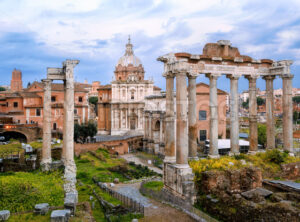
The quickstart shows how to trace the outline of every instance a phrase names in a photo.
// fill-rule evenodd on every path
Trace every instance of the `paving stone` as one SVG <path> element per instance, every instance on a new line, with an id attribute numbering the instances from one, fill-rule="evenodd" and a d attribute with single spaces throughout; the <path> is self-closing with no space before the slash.
<path id="1" fill-rule="evenodd" d="M 36 203 L 34 212 L 37 214 L 46 215 L 49 210 L 49 204 L 47 203 L 40 203 L 42 204 L 37 204 Z"/>
<path id="2" fill-rule="evenodd" d="M 241 193 L 241 195 L 247 199 L 251 199 L 257 196 L 260 196 L 265 198 L 273 194 L 273 192 L 265 189 L 263 188 L 254 188 L 256 189 L 252 189 L 252 190 Z"/>
<path id="3" fill-rule="evenodd" d="M 0 221 L 4 221 L 8 220 L 8 219 L 10 216 L 10 211 L 8 210 L 2 210 L 4 211 L 0 211 Z"/>
<path id="4" fill-rule="evenodd" d="M 69 209 L 66 209 L 62 210 L 56 210 L 52 211 L 51 216 L 51 222 L 68 222 L 69 218 L 71 215 L 71 211 Z"/>

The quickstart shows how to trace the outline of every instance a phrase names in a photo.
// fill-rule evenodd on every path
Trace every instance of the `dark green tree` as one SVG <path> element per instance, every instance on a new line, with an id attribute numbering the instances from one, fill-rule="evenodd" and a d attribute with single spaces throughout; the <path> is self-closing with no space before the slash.
<path id="1" fill-rule="evenodd" d="M 264 146 L 265 147 L 267 139 L 266 136 L 266 125 L 264 124 L 258 124 L 258 143 Z"/>
<path id="2" fill-rule="evenodd" d="M 300 102 L 300 96 L 296 96 L 292 98 L 293 102 L 299 104 Z"/>
<path id="3" fill-rule="evenodd" d="M 94 104 L 96 106 L 98 101 L 98 97 L 94 96 L 93 97 L 89 97 L 88 101 L 90 102 L 88 103 Z"/>
<path id="4" fill-rule="evenodd" d="M 92 138 L 96 135 L 97 131 L 97 126 L 93 122 L 89 122 L 87 123 L 79 125 L 77 122 L 74 126 L 74 141 L 77 142 L 86 142 L 88 137 Z"/>
<path id="5" fill-rule="evenodd" d="M 260 106 L 265 104 L 265 99 L 261 98 L 262 97 L 257 97 L 257 105 Z"/>
<path id="6" fill-rule="evenodd" d="M 6 89 L 5 88 L 0 86 L 0 91 L 6 91 Z"/>
<path id="7" fill-rule="evenodd" d="M 293 121 L 296 123 L 300 118 L 300 112 L 294 111 L 293 114 Z"/>
<path id="8" fill-rule="evenodd" d="M 243 108 L 248 109 L 249 107 L 249 98 L 245 101 L 247 102 L 243 102 L 242 105 Z"/>

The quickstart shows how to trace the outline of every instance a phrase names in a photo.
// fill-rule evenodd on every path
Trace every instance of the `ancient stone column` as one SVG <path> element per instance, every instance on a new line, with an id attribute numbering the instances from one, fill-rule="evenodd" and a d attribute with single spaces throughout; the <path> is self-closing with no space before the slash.
<path id="1" fill-rule="evenodd" d="M 249 139 L 250 143 L 249 152 L 255 153 L 258 149 L 258 141 L 257 122 L 257 102 L 256 91 L 257 93 L 256 85 L 256 81 L 257 77 L 255 76 L 249 76 L 245 77 L 249 80 L 249 125 L 250 137 Z"/>
<path id="2" fill-rule="evenodd" d="M 176 73 L 176 164 L 188 164 L 188 140 L 187 119 L 187 91 L 186 78 L 187 73 L 185 72 L 180 72 Z"/>
<path id="3" fill-rule="evenodd" d="M 284 75 L 282 76 L 283 86 L 283 99 L 282 97 L 283 107 L 283 148 L 291 154 L 294 154 L 293 145 L 293 115 L 292 94 L 292 83 L 293 75 L 289 74 L 290 75 Z"/>
<path id="4" fill-rule="evenodd" d="M 275 147 L 275 129 L 274 110 L 274 98 L 273 93 L 274 95 L 273 88 L 273 81 L 275 78 L 275 76 L 266 76 L 262 78 L 264 78 L 266 82 L 266 124 L 267 128 L 266 132 L 267 136 L 267 149 L 274 149 Z"/>
<path id="5" fill-rule="evenodd" d="M 51 161 L 52 163 L 51 154 L 51 86 L 52 80 L 47 79 L 41 80 L 44 84 L 44 91 L 43 112 L 43 141 L 42 154 L 42 158 L 41 162 L 42 170 L 47 171 L 51 170 Z"/>
<path id="6" fill-rule="evenodd" d="M 239 111 L 239 105 L 238 86 L 238 79 L 240 78 L 235 76 L 231 75 L 227 77 L 231 78 L 230 79 L 230 136 L 231 150 L 231 154 L 237 154 L 240 152 L 239 143 L 239 115 L 238 117 Z"/>
<path id="7" fill-rule="evenodd" d="M 77 172 L 76 171 L 76 167 L 74 161 L 74 80 L 73 69 L 75 65 L 79 63 L 79 61 L 75 60 L 67 60 L 64 64 L 66 78 L 65 83 L 64 107 L 64 124 L 65 134 L 63 135 L 64 149 L 65 156 L 64 157 L 64 163 L 67 171 Z"/>
<path id="8" fill-rule="evenodd" d="M 163 142 L 163 115 L 161 112 L 160 117 L 160 129 L 159 140 L 159 144 L 162 144 Z"/>
<path id="9" fill-rule="evenodd" d="M 210 79 L 210 105 L 209 103 L 210 111 L 210 133 L 209 138 L 210 142 L 209 155 L 210 157 L 215 158 L 219 157 L 218 146 L 218 108 L 217 89 L 217 81 L 218 75 L 210 74 L 205 75 Z"/>
<path id="10" fill-rule="evenodd" d="M 197 105 L 196 96 L 196 76 L 193 76 L 189 75 L 188 78 L 188 128 L 188 157 L 190 160 L 194 160 L 198 159 L 197 154 L 197 118 L 196 103 Z"/>
<path id="11" fill-rule="evenodd" d="M 173 95 L 174 89 L 174 75 L 170 73 L 169 72 L 166 76 L 165 74 L 166 80 L 166 107 L 165 126 L 166 130 L 165 131 L 165 148 L 164 153 L 165 155 L 164 162 L 174 163 L 176 159 L 175 154 L 175 124 L 174 103 L 174 93 Z"/>

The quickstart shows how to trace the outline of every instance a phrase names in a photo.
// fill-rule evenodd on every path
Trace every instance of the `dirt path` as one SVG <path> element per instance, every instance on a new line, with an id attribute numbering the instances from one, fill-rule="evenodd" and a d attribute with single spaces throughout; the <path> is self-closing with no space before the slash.
<path id="1" fill-rule="evenodd" d="M 140 164 L 145 166 L 149 166 L 147 167 L 157 173 L 162 174 L 163 172 L 162 170 L 152 165 L 147 163 L 139 158 L 133 154 L 126 154 L 119 156 L 129 162 L 131 161 L 137 163 L 135 164 Z"/>
<path id="2" fill-rule="evenodd" d="M 139 192 L 140 183 L 136 183 L 134 184 L 116 184 L 116 186 L 112 189 L 116 190 L 124 195 L 131 197 L 133 199 L 138 202 L 143 204 L 145 207 L 145 213 L 144 218 L 139 220 L 139 221 L 146 222 L 192 222 L 196 221 L 180 210 L 179 210 L 168 205 L 154 200 L 144 196 Z"/>

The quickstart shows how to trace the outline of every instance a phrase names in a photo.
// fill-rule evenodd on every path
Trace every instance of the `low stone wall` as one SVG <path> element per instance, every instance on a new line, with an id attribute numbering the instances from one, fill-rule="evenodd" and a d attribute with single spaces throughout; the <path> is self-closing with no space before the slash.
<path id="1" fill-rule="evenodd" d="M 78 156 L 83 153 L 85 153 L 89 151 L 95 151 L 100 148 L 104 148 L 108 149 L 109 152 L 113 154 L 120 154 L 120 155 L 128 153 L 128 143 L 125 141 L 104 141 L 106 142 L 88 143 L 84 144 L 76 143 L 74 144 L 75 154 L 77 156 Z"/>
<path id="2" fill-rule="evenodd" d="M 196 184 L 197 190 L 202 193 L 209 194 L 213 193 L 216 194 L 227 193 L 229 194 L 242 192 L 262 186 L 262 172 L 260 169 L 251 167 L 249 168 L 245 168 L 238 170 L 214 171 L 206 171 L 201 174 L 201 180 Z"/>
<path id="3" fill-rule="evenodd" d="M 260 169 L 250 167 L 238 170 L 212 171 L 203 172 L 198 178 L 202 178 L 197 181 L 196 185 L 198 193 L 196 205 L 203 209 L 211 215 L 214 215 L 224 221 L 236 222 L 245 221 L 279 221 L 286 222 L 284 221 L 294 222 L 299 221 L 300 210 L 295 205 L 300 199 L 300 195 L 296 194 L 291 196 L 294 198 L 286 199 L 280 197 L 285 195 L 279 195 L 268 190 L 262 188 L 262 173 Z M 291 170 L 296 168 L 290 165 L 287 168 Z M 251 192 L 251 196 L 246 194 Z M 287 197 L 291 197 L 288 194 Z"/>
<path id="4" fill-rule="evenodd" d="M 297 163 L 282 164 L 281 167 L 282 172 L 281 173 L 283 178 L 285 178 L 289 180 L 295 180 L 300 178 L 300 162 L 295 162 Z"/>

